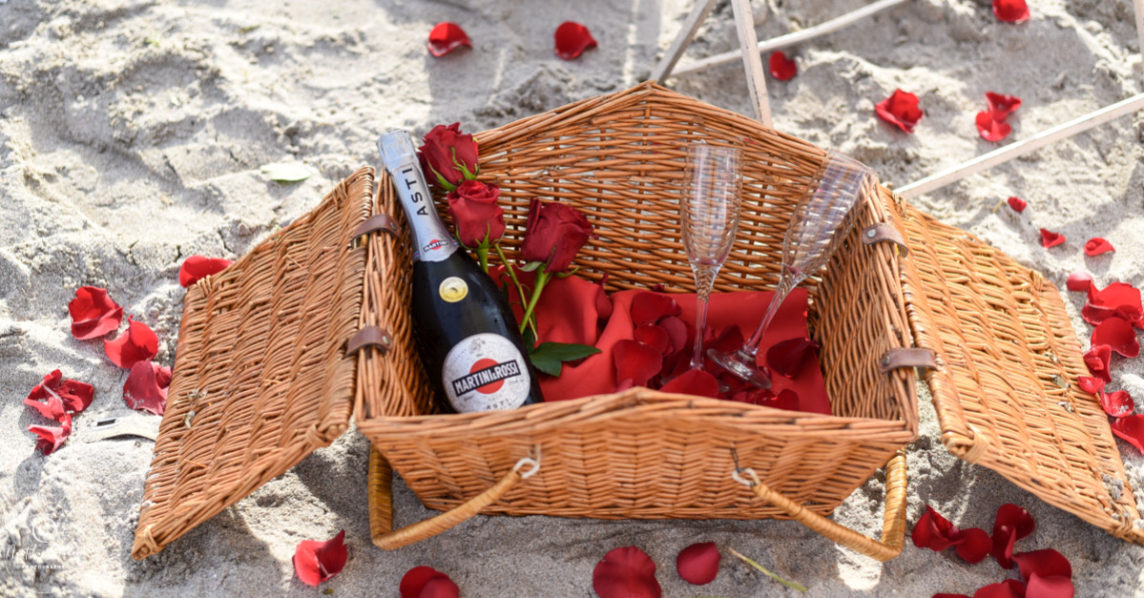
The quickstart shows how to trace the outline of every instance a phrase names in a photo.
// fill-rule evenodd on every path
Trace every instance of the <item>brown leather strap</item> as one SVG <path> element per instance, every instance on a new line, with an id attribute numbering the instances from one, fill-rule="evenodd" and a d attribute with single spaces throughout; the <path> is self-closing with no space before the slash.
<path id="1" fill-rule="evenodd" d="M 867 245 L 883 242 L 891 242 L 902 248 L 904 252 L 908 254 L 909 248 L 900 231 L 890 223 L 879 223 L 864 229 L 862 236 L 862 242 Z"/>
<path id="2" fill-rule="evenodd" d="M 346 348 L 346 355 L 348 356 L 353 354 L 367 346 L 377 347 L 383 355 L 392 347 L 393 341 L 393 336 L 387 331 L 371 325 L 360 330 L 351 337 L 347 343 Z"/>
<path id="3" fill-rule="evenodd" d="M 390 233 L 396 236 L 400 236 L 400 231 L 397 222 L 387 214 L 383 213 L 379 213 L 370 217 L 354 229 L 352 233 L 352 238 L 356 239 L 362 236 L 376 232 L 383 231 Z"/>
<path id="4" fill-rule="evenodd" d="M 904 367 L 922 367 L 936 369 L 937 365 L 935 354 L 932 350 L 924 348 L 897 348 L 887 351 L 879 362 L 880 370 L 884 373 Z"/>

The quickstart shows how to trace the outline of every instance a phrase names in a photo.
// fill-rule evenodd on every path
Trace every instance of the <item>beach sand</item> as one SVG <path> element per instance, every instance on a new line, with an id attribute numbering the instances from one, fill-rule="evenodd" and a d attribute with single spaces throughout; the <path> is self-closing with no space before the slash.
<path id="1" fill-rule="evenodd" d="M 160 336 L 159 361 L 171 366 L 184 294 L 176 273 L 188 254 L 237 258 L 275 230 L 309 211 L 338 180 L 375 160 L 374 140 L 380 131 L 400 126 L 421 135 L 435 124 L 460 121 L 469 132 L 486 129 L 576 100 L 629 87 L 646 78 L 690 8 L 683 0 L 589 0 L 585 2 L 464 0 L 424 2 L 346 0 L 329 7 L 299 0 L 162 3 L 138 0 L 9 0 L 0 2 L 0 426 L 0 592 L 9 596 L 316 595 L 293 575 L 291 556 L 299 540 L 330 538 L 344 527 L 350 556 L 344 571 L 322 587 L 339 596 L 394 595 L 404 571 L 421 564 L 449 573 L 465 596 L 592 596 L 592 567 L 612 548 L 635 544 L 655 559 L 665 596 L 796 596 L 727 556 L 713 584 L 689 587 L 673 570 L 676 553 L 693 542 L 715 541 L 738 550 L 820 596 L 929 596 L 938 591 L 966 593 L 1017 574 L 989 560 L 976 565 L 907 544 L 900 557 L 884 564 L 842 549 L 791 521 L 602 521 L 547 518 L 479 517 L 440 536 L 392 553 L 370 544 L 366 495 L 367 440 L 352 431 L 144 562 L 129 557 L 152 446 L 148 440 L 94 440 L 93 422 L 128 412 L 121 395 L 126 372 L 108 363 L 99 342 L 72 339 L 66 306 L 80 285 L 99 285 Z M 1015 26 L 996 21 L 986 0 L 918 0 L 791 50 L 800 72 L 791 82 L 768 81 L 776 128 L 863 160 L 896 186 L 995 148 L 973 128 L 986 91 L 1017 95 L 1025 102 L 1011 119 L 1014 141 L 1141 91 L 1142 64 L 1130 1 L 1037 2 L 1030 22 Z M 1117 280 L 1144 285 L 1144 180 L 1141 115 L 1123 118 L 915 200 L 939 219 L 977 234 L 1060 286 L 1073 270 L 1090 270 L 1101 286 Z M 940 443 L 934 409 L 921 397 L 921 437 L 909 447 L 909 521 L 912 526 L 928 503 L 960 526 L 991 529 L 997 506 L 1010 501 L 1031 511 L 1038 528 L 1017 550 L 1055 548 L 1071 560 L 1077 596 L 1144 596 L 1144 547 L 1130 544 L 1045 503 L 987 469 L 958 461 Z M 42 376 L 54 369 L 95 386 L 97 396 L 62 449 L 46 458 L 36 452 L 27 425 L 44 423 L 20 403 Z M 760 40 L 808 26 L 864 4 L 857 0 L 806 2 L 756 2 Z M 669 82 L 676 90 L 745 114 L 751 104 L 738 62 Z M 877 475 L 836 510 L 835 519 L 870 535 L 881 528 L 881 480 Z M 874 118 L 874 105 L 898 88 L 917 93 L 926 116 L 909 136 Z M 736 44 L 729 4 L 721 1 L 684 61 L 732 49 Z M 586 23 L 600 44 L 572 63 L 553 57 L 552 31 L 568 18 Z M 427 55 L 424 42 L 434 22 L 458 21 L 472 37 L 475 47 L 438 60 Z M 1144 361 L 1114 358 L 1113 388 L 1126 388 L 1144 405 Z M 314 175 L 297 184 L 270 183 L 258 169 L 277 161 L 303 161 Z M 399 481 L 396 490 L 397 523 L 402 525 L 431 515 Z M 1083 295 L 1066 292 L 1065 303 L 1084 346 L 1092 329 L 1078 317 Z M 1120 443 L 1131 478 L 1144 483 L 1144 462 L 1136 448 Z M 1094 235 L 1113 242 L 1117 252 L 1087 259 L 1081 246 Z M 1040 226 L 1067 234 L 1067 244 L 1046 251 L 1039 243 Z M 1023 215 L 999 204 L 1013 194 L 1029 201 Z"/>

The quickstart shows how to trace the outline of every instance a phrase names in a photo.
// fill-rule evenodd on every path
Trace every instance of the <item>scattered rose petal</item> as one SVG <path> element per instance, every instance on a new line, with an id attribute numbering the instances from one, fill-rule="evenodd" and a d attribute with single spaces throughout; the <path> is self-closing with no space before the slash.
<path id="1" fill-rule="evenodd" d="M 220 272 L 232 264 L 232 261 L 224 258 L 211 258 L 200 255 L 192 255 L 187 258 L 180 267 L 179 276 L 179 282 L 182 287 L 189 287 L 202 278 Z"/>
<path id="2" fill-rule="evenodd" d="M 918 99 L 915 94 L 896 89 L 891 96 L 876 104 L 876 114 L 884 121 L 898 127 L 906 133 L 912 133 L 914 128 L 924 114 L 919 107 Z"/>
<path id="3" fill-rule="evenodd" d="M 1059 575 L 1045 576 L 1037 574 L 1033 574 L 1027 582 L 1026 597 L 1031 598 L 1073 598 L 1075 593 L 1074 587 L 1071 578 Z"/>
<path id="4" fill-rule="evenodd" d="M 794 60 L 789 58 L 782 51 L 774 51 L 770 56 L 768 62 L 769 72 L 776 80 L 783 81 L 787 81 L 793 78 L 797 73 L 797 66 Z"/>
<path id="5" fill-rule="evenodd" d="M 998 142 L 1004 139 L 1011 133 L 1011 125 L 997 118 L 994 112 L 990 111 L 981 111 L 976 114 L 975 120 L 975 124 L 981 138 L 987 141 L 994 142 Z"/>
<path id="6" fill-rule="evenodd" d="M 119 367 L 126 369 L 141 361 L 147 361 L 154 357 L 158 350 L 158 339 L 154 332 L 146 325 L 129 318 L 128 330 L 112 341 L 105 341 L 105 351 L 110 361 Z"/>
<path id="7" fill-rule="evenodd" d="M 818 343 L 808 338 L 801 338 L 797 337 L 778 342 L 766 351 L 766 362 L 771 370 L 789 378 L 793 378 L 799 375 L 806 363 L 810 361 L 812 357 L 816 356 L 819 348 Z"/>
<path id="8" fill-rule="evenodd" d="M 663 327 L 653 324 L 644 324 L 636 328 L 633 334 L 634 339 L 655 349 L 662 354 L 668 353 L 671 346 L 671 340 L 667 332 Z"/>
<path id="9" fill-rule="evenodd" d="M 171 370 L 154 362 L 140 361 L 132 366 L 124 386 L 123 396 L 126 403 L 131 409 L 147 411 L 160 416 L 164 413 L 171 376 Z"/>
<path id="10" fill-rule="evenodd" d="M 956 530 L 953 525 L 931 507 L 927 505 L 923 514 L 916 524 L 911 535 L 914 545 L 920 548 L 927 548 L 940 552 L 954 545 L 953 536 Z"/>
<path id="11" fill-rule="evenodd" d="M 1137 414 L 1119 418 L 1113 420 L 1111 424 L 1112 433 L 1134 446 L 1144 454 L 1144 415 Z"/>
<path id="12" fill-rule="evenodd" d="M 1042 228 L 1040 229 L 1041 239 L 1041 243 L 1043 247 L 1048 248 L 1054 247 L 1062 244 L 1066 242 L 1066 236 L 1062 234 L 1054 232 Z"/>
<path id="13" fill-rule="evenodd" d="M 788 388 L 781 391 L 768 400 L 760 401 L 758 404 L 780 409 L 798 411 L 799 409 L 799 400 L 797 392 L 792 389 Z"/>
<path id="14" fill-rule="evenodd" d="M 698 369 L 690 369 L 670 381 L 660 389 L 664 392 L 687 394 L 715 398 L 719 398 L 719 384 L 715 377 L 707 371 Z"/>
<path id="15" fill-rule="evenodd" d="M 1023 578 L 1027 580 L 1034 574 L 1045 576 L 1053 576 L 1058 575 L 1071 578 L 1072 573 L 1071 566 L 1067 558 L 1054 549 L 1046 549 L 1016 554 L 1013 558 L 1017 563 Z"/>
<path id="16" fill-rule="evenodd" d="M 644 292 L 633 297 L 630 309 L 633 325 L 638 326 L 657 323 L 663 316 L 678 316 L 681 312 L 681 308 L 675 300 L 666 295 L 648 292 Z"/>
<path id="17" fill-rule="evenodd" d="M 656 566 L 649 556 L 636 546 L 628 546 L 615 549 L 607 553 L 593 570 L 593 588 L 600 598 L 660 598 L 662 594 L 661 588 L 655 577 Z"/>
<path id="18" fill-rule="evenodd" d="M 1109 393 L 1102 392 L 1098 394 L 1103 411 L 1110 416 L 1118 418 L 1126 416 L 1130 414 L 1134 411 L 1134 401 L 1128 392 L 1124 390 L 1120 390 Z"/>
<path id="19" fill-rule="evenodd" d="M 315 586 L 331 578 L 342 570 L 347 560 L 348 554 L 344 541 L 345 531 L 341 530 L 335 537 L 325 542 L 312 540 L 301 541 L 296 548 L 293 558 L 293 563 L 296 575 L 304 583 L 311 586 Z"/>
<path id="20" fill-rule="evenodd" d="M 42 454 L 49 455 L 62 446 L 71 432 L 71 415 L 65 414 L 60 426 L 28 426 L 27 430 L 38 436 L 36 448 L 40 450 Z"/>
<path id="21" fill-rule="evenodd" d="M 46 401 L 32 400 L 31 395 L 23 401 L 25 405 L 34 409 L 44 418 L 58 421 L 62 421 L 67 414 L 63 403 L 59 395 L 53 392 L 49 392 Z"/>
<path id="22" fill-rule="evenodd" d="M 1067 277 L 1066 286 L 1070 291 L 1078 291 L 1080 292 L 1087 291 L 1093 283 L 1093 276 L 1086 272 L 1074 272 Z"/>
<path id="23" fill-rule="evenodd" d="M 714 542 L 692 544 L 682 550 L 677 557 L 677 570 L 680 577 L 691 584 L 698 585 L 706 584 L 714 580 L 717 574 L 721 556 Z"/>
<path id="24" fill-rule="evenodd" d="M 997 511 L 993 528 L 992 546 L 992 554 L 1001 566 L 1007 569 L 1013 567 L 1012 552 L 1015 541 L 1028 536 L 1035 530 L 1035 522 L 1027 510 L 1016 505 L 1007 503 L 1000 506 Z"/>
<path id="25" fill-rule="evenodd" d="M 1025 0 L 993 0 L 992 4 L 994 15 L 1001 21 L 1015 24 L 1024 22 L 1029 19 L 1030 13 L 1027 4 Z"/>
<path id="26" fill-rule="evenodd" d="M 1117 282 L 1108 285 L 1104 290 L 1098 290 L 1093 284 L 1088 290 L 1088 301 L 1082 309 L 1082 316 L 1088 323 L 1095 325 L 1110 317 L 1120 317 L 1134 323 L 1139 322 L 1144 314 L 1144 309 L 1141 304 L 1141 294 L 1138 289 L 1127 283 Z"/>
<path id="27" fill-rule="evenodd" d="M 1010 196 L 1007 201 L 1009 206 L 1015 211 L 1019 213 L 1023 212 L 1027 206 L 1027 202 L 1015 196 Z"/>
<path id="28" fill-rule="evenodd" d="M 1105 381 L 1096 377 L 1082 376 L 1078 378 L 1078 384 L 1081 389 L 1086 392 L 1095 395 L 1103 391 L 1106 385 Z"/>
<path id="29" fill-rule="evenodd" d="M 986 92 L 985 94 L 990 111 L 995 119 L 1000 120 L 1004 120 L 1021 106 L 1022 101 L 1019 97 L 991 92 Z"/>
<path id="30" fill-rule="evenodd" d="M 459 598 L 459 589 L 447 574 L 426 566 L 418 566 L 410 569 L 403 577 L 399 586 L 399 591 L 401 598 Z"/>
<path id="31" fill-rule="evenodd" d="M 1115 249 L 1110 242 L 1103 238 L 1099 237 L 1094 237 L 1085 242 L 1084 249 L 1085 254 L 1091 257 L 1100 255 L 1109 252 L 1115 252 Z"/>
<path id="32" fill-rule="evenodd" d="M 1130 322 L 1120 317 L 1110 317 L 1097 324 L 1092 332 L 1091 341 L 1091 346 L 1104 345 L 1109 345 L 1113 351 L 1125 357 L 1133 358 L 1139 355 L 1140 347 L 1134 327 Z"/>
<path id="33" fill-rule="evenodd" d="M 1111 349 L 1108 345 L 1098 345 L 1090 348 L 1090 350 L 1084 354 L 1084 361 L 1089 370 L 1094 376 L 1098 377 L 1107 383 L 1111 381 L 1110 373 Z"/>
<path id="34" fill-rule="evenodd" d="M 974 594 L 973 598 L 1026 598 L 1026 587 L 1023 582 L 1016 580 L 1005 580 L 1005 581 L 985 586 L 977 590 Z"/>
<path id="35" fill-rule="evenodd" d="M 983 530 L 979 528 L 969 528 L 971 529 L 961 530 L 956 539 L 956 552 L 960 558 L 971 564 L 975 564 L 985 559 L 990 553 L 992 545 L 992 540 L 989 535 Z"/>
<path id="36" fill-rule="evenodd" d="M 621 340 L 615 344 L 613 352 L 614 365 L 616 370 L 616 379 L 622 386 L 626 381 L 630 381 L 630 386 L 646 386 L 649 380 L 659 372 L 662 367 L 662 353 L 654 348 L 634 340 Z"/>
<path id="37" fill-rule="evenodd" d="M 92 385 L 69 379 L 63 379 L 61 371 L 57 369 L 46 375 L 41 383 L 34 387 L 25 400 L 25 404 L 34 408 L 44 414 L 43 408 L 31 404 L 47 400 L 54 397 L 60 401 L 65 411 L 73 413 L 80 413 L 92 403 L 94 390 Z"/>
<path id="38" fill-rule="evenodd" d="M 110 297 L 106 289 L 92 286 L 83 286 L 76 290 L 76 297 L 67 305 L 72 321 L 71 331 L 74 337 L 80 340 L 87 340 L 103 336 L 117 329 L 122 321 L 123 308 L 115 303 Z"/>
<path id="39" fill-rule="evenodd" d="M 557 56 L 565 60 L 572 60 L 578 58 L 585 50 L 597 47 L 597 42 L 591 35 L 587 27 L 579 23 L 571 21 L 566 21 L 557 28 L 554 35 L 555 49 Z"/>
<path id="40" fill-rule="evenodd" d="M 441 22 L 434 26 L 429 35 L 427 46 L 431 55 L 437 58 L 443 57 L 459 47 L 463 46 L 472 48 L 472 44 L 468 35 L 458 24 L 451 22 Z"/>
<path id="41" fill-rule="evenodd" d="M 668 355 L 677 353 L 687 346 L 688 332 L 688 328 L 686 324 L 683 320 L 676 316 L 668 316 L 663 318 L 658 322 L 658 326 L 667 332 L 669 340 L 669 346 L 667 350 Z"/>

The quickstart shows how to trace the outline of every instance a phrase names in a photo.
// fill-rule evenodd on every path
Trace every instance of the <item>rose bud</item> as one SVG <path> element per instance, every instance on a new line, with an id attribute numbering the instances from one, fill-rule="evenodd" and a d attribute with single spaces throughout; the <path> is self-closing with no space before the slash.
<path id="1" fill-rule="evenodd" d="M 498 205 L 499 189 L 495 184 L 487 184 L 474 180 L 464 180 L 457 189 L 448 193 L 447 198 L 449 210 L 461 243 L 467 247 L 475 247 L 485 241 L 494 242 L 501 238 L 505 229 L 503 209 Z"/>
<path id="2" fill-rule="evenodd" d="M 438 124 L 423 139 L 423 144 L 419 149 L 423 170 L 427 173 L 431 173 L 437 184 L 448 191 L 452 191 L 464 181 L 476 178 L 478 169 L 478 147 L 472 135 L 462 134 L 458 122 L 447 126 Z"/>
<path id="3" fill-rule="evenodd" d="M 592 226 L 580 212 L 569 206 L 558 203 L 543 203 L 534 197 L 531 202 L 524 238 L 520 250 L 522 258 L 527 262 L 544 262 L 546 272 L 561 272 L 567 270 L 578 252 L 587 241 L 592 232 Z"/>

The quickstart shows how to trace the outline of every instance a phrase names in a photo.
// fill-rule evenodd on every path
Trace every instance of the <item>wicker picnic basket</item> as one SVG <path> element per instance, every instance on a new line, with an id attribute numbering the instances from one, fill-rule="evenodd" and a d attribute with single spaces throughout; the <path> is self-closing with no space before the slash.
<path id="1" fill-rule="evenodd" d="M 429 384 L 414 352 L 409 311 L 411 256 L 401 225 L 403 218 L 387 178 L 364 168 L 346 179 L 308 215 L 272 236 L 232 266 L 188 289 L 167 407 L 147 482 L 132 555 L 145 558 L 345 432 L 351 415 L 375 448 L 370 460 L 371 527 L 376 545 L 392 549 L 438 533 L 477 513 L 605 518 L 793 518 L 845 545 L 883 560 L 899 554 L 905 534 L 905 446 L 917 433 L 915 342 L 936 352 L 936 367 L 929 374 L 947 445 L 962 458 L 993 467 L 1023 486 L 1128 540 L 1144 540 L 1114 441 L 1094 399 L 1075 387 L 1084 362 L 1054 286 L 978 240 L 918 213 L 882 188 L 868 187 L 853 215 L 854 227 L 829 263 L 809 281 L 811 335 L 818 341 L 832 415 L 795 412 L 643 389 L 480 414 L 432 414 Z M 751 120 L 646 83 L 630 90 L 578 102 L 480 134 L 481 179 L 501 185 L 510 248 L 521 235 L 529 197 L 566 202 L 586 212 L 600 235 L 576 258 L 584 276 L 606 279 L 611 290 L 662 285 L 670 291 L 689 292 L 692 275 L 677 236 L 684 144 L 697 140 L 741 148 L 745 165 L 741 233 L 716 284 L 716 290 L 770 289 L 777 281 L 784 228 L 796 200 L 816 186 L 827 152 Z M 883 464 L 887 467 L 884 526 L 880 542 L 839 526 L 825 517 Z M 391 531 L 390 468 L 397 471 L 425 505 L 446 513 L 401 530 Z"/>

